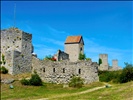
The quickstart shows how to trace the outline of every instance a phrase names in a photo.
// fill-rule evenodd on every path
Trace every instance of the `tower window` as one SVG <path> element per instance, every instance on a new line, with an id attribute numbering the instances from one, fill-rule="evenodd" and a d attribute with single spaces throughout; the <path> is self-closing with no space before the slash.
<path id="1" fill-rule="evenodd" d="M 80 70 L 79 68 L 78 73 L 81 74 L 81 69 Z"/>
<path id="2" fill-rule="evenodd" d="M 80 51 L 82 51 L 82 47 L 81 46 Z"/>

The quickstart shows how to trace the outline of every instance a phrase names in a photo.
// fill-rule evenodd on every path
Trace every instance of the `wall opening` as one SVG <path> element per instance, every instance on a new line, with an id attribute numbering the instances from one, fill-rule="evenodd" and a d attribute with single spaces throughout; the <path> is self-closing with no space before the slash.
<path id="1" fill-rule="evenodd" d="M 53 68 L 53 72 L 55 72 L 55 68 Z"/>
<path id="2" fill-rule="evenodd" d="M 81 46 L 80 51 L 82 51 L 82 47 Z"/>
<path id="3" fill-rule="evenodd" d="M 65 68 L 63 68 L 63 73 L 65 73 Z"/>
<path id="4" fill-rule="evenodd" d="M 43 72 L 45 72 L 45 68 L 43 68 Z"/>
<path id="5" fill-rule="evenodd" d="M 80 70 L 79 68 L 78 73 L 81 74 L 81 69 Z"/>

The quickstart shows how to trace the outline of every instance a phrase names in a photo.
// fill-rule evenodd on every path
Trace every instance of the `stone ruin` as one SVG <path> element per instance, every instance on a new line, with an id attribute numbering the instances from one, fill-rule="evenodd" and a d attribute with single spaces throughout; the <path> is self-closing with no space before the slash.
<path id="1" fill-rule="evenodd" d="M 4 58 L 5 58 L 5 64 L 0 65 L 3 66 L 7 68 L 9 72 L 9 74 L 13 74 L 13 75 L 27 72 L 31 72 L 32 62 L 32 35 L 23 31 L 20 30 L 16 28 L 8 28 L 10 29 L 2 30 L 1 31 L 1 58 L 3 54 Z"/>
<path id="2" fill-rule="evenodd" d="M 40 60 L 37 58 L 33 56 L 32 59 L 32 68 L 33 66 L 32 72 L 36 71 L 38 73 L 42 80 L 46 81 L 44 82 L 59 83 L 68 83 L 73 75 L 78 76 L 80 76 L 83 80 L 84 78 L 84 83 L 87 84 L 94 82 L 95 82 L 99 81 L 98 72 L 98 64 L 95 62 L 90 61 L 92 60 L 87 61 L 83 61 L 71 62 L 67 60 L 61 61 L 56 61 L 44 60 Z"/>
<path id="3" fill-rule="evenodd" d="M 108 61 L 108 54 L 99 54 L 99 58 L 102 60 L 102 64 L 99 64 L 101 65 L 97 68 L 100 70 L 105 71 L 113 71 L 120 70 L 123 69 L 119 66 L 118 65 L 118 60 L 116 59 L 112 60 L 112 66 L 109 66 Z"/>
<path id="4" fill-rule="evenodd" d="M 84 42 L 82 36 L 71 36 L 66 39 L 65 46 L 65 52 L 60 50 L 59 49 L 57 53 L 55 56 L 57 61 L 41 60 L 38 59 L 36 54 L 34 53 L 33 52 L 32 39 L 32 35 L 16 28 L 8 28 L 10 29 L 2 30 L 1 31 L 1 39 L 0 37 L 1 43 L 1 49 L 0 53 L 1 56 L 4 55 L 6 63 L 5 64 L 1 64 L 1 66 L 5 66 L 9 71 L 10 72 L 8 73 L 13 75 L 22 73 L 31 72 L 33 73 L 35 71 L 38 73 L 42 80 L 46 82 L 59 83 L 68 83 L 73 75 L 79 76 L 84 79 L 84 83 L 87 84 L 93 82 L 99 81 L 98 72 L 98 68 L 102 68 L 102 70 L 109 70 L 108 65 L 107 59 L 108 59 L 107 55 L 102 55 L 100 56 L 103 61 L 103 64 L 99 67 L 97 63 L 90 60 L 88 61 L 79 61 L 78 59 L 79 53 L 84 53 Z M 113 63 L 113 68 L 115 68 L 111 70 L 115 70 L 118 69 L 117 62 L 117 60 L 114 60 Z"/>

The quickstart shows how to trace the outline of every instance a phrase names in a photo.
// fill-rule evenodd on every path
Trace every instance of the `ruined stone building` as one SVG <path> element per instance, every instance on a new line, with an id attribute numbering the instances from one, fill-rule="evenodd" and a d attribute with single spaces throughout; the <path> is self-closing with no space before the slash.
<path id="1" fill-rule="evenodd" d="M 78 61 L 79 55 L 80 53 L 84 54 L 84 44 L 83 37 L 81 36 L 68 36 L 64 44 L 65 44 L 65 53 L 69 54 L 69 60 L 73 62 Z"/>
<path id="2" fill-rule="evenodd" d="M 54 57 L 56 60 L 56 61 L 69 60 L 69 54 L 68 54 L 63 51 L 59 50 L 58 49 L 57 54 L 54 55 Z"/>
<path id="3" fill-rule="evenodd" d="M 108 59 L 108 55 L 106 54 L 100 54 L 100 58 L 102 59 L 102 63 L 99 68 L 97 62 L 92 62 L 91 60 L 87 61 L 80 61 L 78 60 L 79 56 L 80 53 L 84 54 L 84 44 L 83 37 L 81 36 L 68 36 L 64 44 L 65 48 L 65 51 L 58 50 L 57 54 L 55 55 L 57 59 L 57 61 L 42 60 L 38 59 L 36 54 L 33 53 L 32 39 L 32 35 L 16 28 L 9 28 L 11 29 L 1 30 L 1 56 L 4 56 L 5 62 L 0 66 L 4 66 L 8 69 L 9 73 L 14 75 L 16 74 L 28 72 L 32 72 L 36 71 L 39 75 L 43 81 L 47 82 L 60 83 L 68 83 L 73 75 L 79 76 L 84 79 L 84 83 L 87 84 L 93 82 L 99 81 L 98 72 L 98 68 L 102 70 L 114 70 L 119 69 L 117 60 L 113 60 L 113 65 L 112 69 L 109 68 Z"/>
<path id="4" fill-rule="evenodd" d="M 32 62 L 32 35 L 23 31 L 20 30 L 16 28 L 8 28 L 10 29 L 1 30 L 1 56 L 3 55 L 5 60 L 5 64 L 0 65 L 3 66 L 5 66 L 8 70 L 10 74 L 17 74 L 27 72 L 31 72 Z"/>
<path id="5" fill-rule="evenodd" d="M 109 67 L 108 62 L 108 55 L 106 54 L 99 54 L 99 58 L 102 60 L 102 64 L 100 64 L 99 69 L 102 70 L 108 70 L 108 65 Z"/>
<path id="6" fill-rule="evenodd" d="M 112 61 L 112 66 L 109 66 L 108 61 L 108 54 L 99 54 L 99 58 L 102 60 L 102 64 L 99 64 L 101 65 L 97 68 L 100 70 L 106 70 L 113 71 L 123 69 L 119 66 L 118 65 L 118 60 L 117 59 L 113 60 Z"/>
<path id="7" fill-rule="evenodd" d="M 83 80 L 84 78 L 84 84 L 88 84 L 90 83 L 99 81 L 98 72 L 98 64 L 95 62 L 90 61 L 92 60 L 86 61 L 80 61 L 72 62 L 64 60 L 65 61 L 54 61 L 44 60 L 40 60 L 37 58 L 33 56 L 32 61 L 33 61 L 32 63 L 33 71 L 35 70 L 39 75 L 43 81 L 47 82 L 56 83 L 63 83 L 67 84 L 69 82 L 73 75 L 78 76 L 80 76 Z"/>

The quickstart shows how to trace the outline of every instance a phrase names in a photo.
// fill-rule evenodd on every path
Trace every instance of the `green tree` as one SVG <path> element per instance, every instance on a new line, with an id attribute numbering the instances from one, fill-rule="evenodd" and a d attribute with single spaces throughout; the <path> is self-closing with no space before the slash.
<path id="1" fill-rule="evenodd" d="M 87 61 L 91 60 L 91 58 L 86 58 Z"/>
<path id="2" fill-rule="evenodd" d="M 51 60 L 52 58 L 52 56 L 50 55 L 46 55 L 48 56 L 45 56 L 44 60 Z"/>
<path id="3" fill-rule="evenodd" d="M 79 55 L 79 60 L 85 60 L 86 59 L 86 55 L 81 53 Z"/>
<path id="4" fill-rule="evenodd" d="M 131 64 L 125 63 L 126 66 L 123 70 L 120 76 L 119 81 L 121 83 L 125 83 L 131 81 L 133 81 L 133 65 Z"/>
<path id="5" fill-rule="evenodd" d="M 102 64 L 102 59 L 100 57 L 98 63 L 100 67 L 100 64 Z"/>

